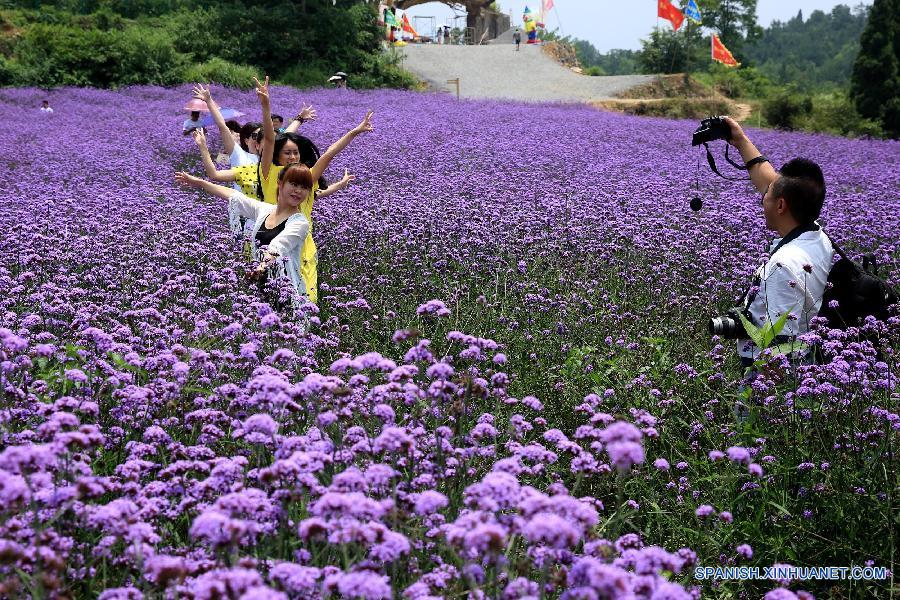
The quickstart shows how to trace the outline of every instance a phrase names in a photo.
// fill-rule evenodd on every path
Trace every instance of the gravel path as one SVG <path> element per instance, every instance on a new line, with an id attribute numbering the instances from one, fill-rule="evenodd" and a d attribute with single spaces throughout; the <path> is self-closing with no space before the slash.
<path id="1" fill-rule="evenodd" d="M 530 101 L 556 101 L 587 102 L 611 98 L 616 93 L 651 80 L 653 76 L 641 75 L 593 77 L 577 74 L 564 67 L 545 54 L 539 46 L 523 44 L 517 53 L 512 45 L 499 44 L 475 46 L 423 45 L 411 44 L 401 49 L 405 56 L 402 66 L 438 90 L 452 90 L 455 94 L 455 86 L 446 84 L 447 79 L 460 78 L 460 90 L 462 98 L 488 98 Z"/>

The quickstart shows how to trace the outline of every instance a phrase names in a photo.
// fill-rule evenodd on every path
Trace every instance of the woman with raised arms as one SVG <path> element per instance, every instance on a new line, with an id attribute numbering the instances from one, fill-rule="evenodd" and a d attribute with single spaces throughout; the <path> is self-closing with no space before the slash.
<path id="1" fill-rule="evenodd" d="M 277 188 L 283 171 L 301 160 L 301 148 L 289 139 L 279 146 L 276 145 L 275 131 L 270 116 L 269 78 L 267 76 L 264 84 L 255 79 L 256 91 L 261 103 L 263 113 L 262 117 L 264 137 L 259 165 L 260 183 L 259 188 L 261 201 L 273 201 L 277 196 Z M 374 111 L 368 111 L 362 122 L 343 136 L 323 153 L 309 169 L 313 181 L 311 190 L 299 208 L 309 222 L 310 228 L 301 252 L 301 274 L 311 301 L 315 303 L 317 299 L 317 254 L 312 235 L 312 211 L 320 181 L 330 162 L 360 134 L 375 131 L 371 121 Z M 349 183 L 350 175 L 345 173 L 345 180 Z M 278 146 L 278 154 L 274 153 Z"/>
<path id="2" fill-rule="evenodd" d="M 205 136 L 202 131 L 195 130 L 194 139 L 200 149 L 202 162 L 207 175 L 212 181 L 225 183 L 234 182 L 234 187 L 250 197 L 258 199 L 257 183 L 259 179 L 255 166 L 258 162 L 263 138 L 262 124 L 253 122 L 247 123 L 242 127 L 238 144 L 231 138 L 225 121 L 218 105 L 212 97 L 210 88 L 197 83 L 193 91 L 193 97 L 206 103 L 219 131 L 223 146 L 223 152 L 229 156 L 230 169 L 217 170 L 208 150 Z M 304 106 L 285 131 L 298 137 L 296 132 L 303 123 L 316 119 L 316 110 L 311 106 Z"/>
<path id="3" fill-rule="evenodd" d="M 307 193 L 296 206 L 297 212 L 303 215 L 306 224 L 305 233 L 299 247 L 299 254 L 292 265 L 289 259 L 288 274 L 300 296 L 305 296 L 313 303 L 317 302 L 317 252 L 312 236 L 312 225 L 311 212 L 324 171 L 336 155 L 360 134 L 375 130 L 370 122 L 373 112 L 369 111 L 361 123 L 337 141 L 309 167 L 300 162 L 301 154 L 299 145 L 289 138 L 276 145 L 274 129 L 270 118 L 269 81 L 268 76 L 264 84 L 255 79 L 257 95 L 262 106 L 264 138 L 260 163 L 260 196 L 277 208 L 282 201 L 283 185 L 288 173 L 306 173 L 303 177 L 291 175 L 287 182 L 300 182 L 308 187 L 302 188 Z M 244 193 L 193 177 L 185 173 L 179 173 L 177 178 L 180 183 L 193 187 L 200 187 L 230 201 L 230 211 L 235 211 L 254 221 L 252 237 L 262 243 L 274 228 L 287 221 L 270 220 L 267 212 L 260 222 L 260 205 L 266 207 L 266 203 L 255 201 Z M 337 185 L 330 186 L 327 192 L 331 193 L 346 186 L 355 178 L 346 171 L 344 177 Z M 266 263 L 267 253 L 260 262 L 260 274 L 265 273 L 270 261 Z M 289 192 L 292 200 L 297 198 L 297 189 L 294 185 Z M 276 146 L 279 152 L 275 155 Z"/>
<path id="4" fill-rule="evenodd" d="M 176 181 L 183 186 L 202 189 L 229 202 L 229 210 L 236 212 L 252 223 L 252 237 L 260 247 L 257 255 L 259 265 L 247 274 L 249 279 L 265 283 L 270 266 L 283 266 L 285 275 L 290 279 L 295 291 L 294 306 L 298 307 L 311 296 L 302 276 L 302 264 L 301 251 L 310 229 L 309 222 L 299 207 L 306 200 L 315 184 L 309 168 L 301 164 L 297 164 L 280 171 L 276 191 L 276 201 L 273 205 L 249 198 L 239 191 L 180 172 L 175 175 Z"/>

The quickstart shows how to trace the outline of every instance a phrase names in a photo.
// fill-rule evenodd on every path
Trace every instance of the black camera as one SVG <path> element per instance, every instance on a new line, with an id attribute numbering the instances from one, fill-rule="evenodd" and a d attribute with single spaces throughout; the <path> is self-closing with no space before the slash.
<path id="1" fill-rule="evenodd" d="M 744 308 L 732 308 L 723 315 L 717 317 L 711 318 L 708 324 L 709 333 L 712 335 L 717 335 L 725 339 L 740 339 L 749 337 L 743 324 L 740 318 L 741 313 L 749 322 L 750 318 L 749 314 Z"/>
<path id="2" fill-rule="evenodd" d="M 728 123 L 721 117 L 717 116 L 713 116 L 702 120 L 699 126 L 693 134 L 692 141 L 692 146 L 697 146 L 715 140 L 730 140 L 731 136 L 731 129 Z"/>

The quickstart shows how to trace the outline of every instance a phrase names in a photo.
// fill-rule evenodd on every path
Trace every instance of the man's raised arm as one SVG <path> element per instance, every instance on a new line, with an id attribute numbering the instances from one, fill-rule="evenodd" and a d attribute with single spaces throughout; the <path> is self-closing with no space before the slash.
<path id="1" fill-rule="evenodd" d="M 739 151 L 744 162 L 747 163 L 762 155 L 751 141 L 738 123 L 730 117 L 724 117 L 725 122 L 731 127 L 731 138 L 728 142 Z M 764 193 L 770 184 L 778 178 L 778 173 L 768 160 L 751 165 L 748 171 L 753 184 L 760 193 Z"/>

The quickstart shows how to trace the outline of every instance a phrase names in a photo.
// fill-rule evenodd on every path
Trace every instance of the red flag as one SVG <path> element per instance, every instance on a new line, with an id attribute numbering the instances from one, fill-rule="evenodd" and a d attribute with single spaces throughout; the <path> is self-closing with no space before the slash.
<path id="1" fill-rule="evenodd" d="M 402 17 L 402 31 L 409 33 L 415 37 L 419 37 L 417 33 L 412 26 L 409 21 L 405 12 Z"/>
<path id="2" fill-rule="evenodd" d="M 543 0 L 543 11 L 549 11 L 553 9 L 554 5 L 554 0 Z"/>
<path id="3" fill-rule="evenodd" d="M 672 23 L 675 31 L 678 30 L 685 18 L 683 14 L 668 0 L 658 0 L 658 16 L 668 20 Z"/>
<path id="4" fill-rule="evenodd" d="M 736 67 L 740 66 L 740 63 L 735 59 L 730 51 L 723 44 L 716 34 L 712 34 L 711 45 L 712 59 L 721 63 L 727 66 Z"/>

